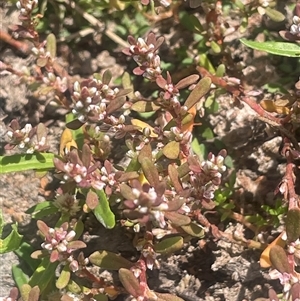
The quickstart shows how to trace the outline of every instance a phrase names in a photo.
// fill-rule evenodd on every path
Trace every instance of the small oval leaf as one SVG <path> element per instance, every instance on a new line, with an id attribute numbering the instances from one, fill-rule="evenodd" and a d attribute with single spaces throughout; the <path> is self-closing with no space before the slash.
<path id="1" fill-rule="evenodd" d="M 89 257 L 90 262 L 95 265 L 100 267 L 101 268 L 111 270 L 118 270 L 121 268 L 130 268 L 134 265 L 131 262 L 119 255 L 105 250 L 101 250 L 103 251 L 97 251 L 91 254 Z"/>
<path id="2" fill-rule="evenodd" d="M 163 149 L 163 154 L 169 159 L 177 159 L 179 155 L 180 151 L 180 146 L 179 142 L 175 141 L 172 141 L 165 145 Z"/>
<path id="3" fill-rule="evenodd" d="M 211 84 L 211 80 L 209 77 L 205 77 L 201 79 L 192 91 L 186 101 L 184 105 L 186 106 L 188 110 L 192 107 L 198 102 L 199 102 L 202 97 L 207 93 L 209 92 Z"/>
<path id="4" fill-rule="evenodd" d="M 160 242 L 158 243 L 154 246 L 154 250 L 158 253 L 166 254 L 170 254 L 182 249 L 183 245 L 183 238 L 180 236 L 175 236 L 177 237 L 172 237 L 164 239 Z"/>
<path id="5" fill-rule="evenodd" d="M 182 229 L 188 234 L 194 237 L 198 237 L 200 238 L 204 237 L 205 233 L 205 230 L 201 226 L 196 224 L 192 222 L 188 225 L 181 226 Z"/>
<path id="6" fill-rule="evenodd" d="M 51 57 L 51 58 L 55 58 L 56 56 L 56 39 L 55 35 L 51 33 L 47 37 L 47 45 L 46 43 L 47 52 L 49 52 Z"/>
<path id="7" fill-rule="evenodd" d="M 66 287 L 68 284 L 70 279 L 71 273 L 68 265 L 66 265 L 62 270 L 60 273 L 59 277 L 56 282 L 56 286 L 58 289 L 62 289 Z"/>
<path id="8" fill-rule="evenodd" d="M 119 271 L 119 277 L 121 282 L 129 294 L 136 298 L 140 296 L 143 296 L 143 292 L 137 279 L 131 271 L 127 269 L 121 268 Z"/>
<path id="9" fill-rule="evenodd" d="M 300 236 L 300 209 L 298 208 L 293 208 L 295 209 L 291 209 L 287 212 L 286 225 L 287 241 L 288 243 L 296 241 Z"/>
<path id="10" fill-rule="evenodd" d="M 271 247 L 270 252 L 270 260 L 272 264 L 272 266 L 276 269 L 281 273 L 290 273 L 291 271 L 291 267 L 290 267 L 286 253 L 282 247 L 278 245 L 275 245 Z"/>

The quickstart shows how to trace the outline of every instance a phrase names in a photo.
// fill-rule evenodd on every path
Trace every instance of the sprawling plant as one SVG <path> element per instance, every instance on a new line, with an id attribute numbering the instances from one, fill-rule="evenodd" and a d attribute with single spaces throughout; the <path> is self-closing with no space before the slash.
<path id="1" fill-rule="evenodd" d="M 193 147 L 193 130 L 200 115 L 204 119 L 203 104 L 217 89 L 230 94 L 237 105 L 247 103 L 264 122 L 278 129 L 283 141 L 281 153 L 287 159 L 286 174 L 277 188 L 288 206 L 285 230 L 263 253 L 261 259 L 262 267 L 272 267 L 270 277 L 278 278 L 283 286 L 284 300 L 296 300 L 300 298 L 300 278 L 298 269 L 300 244 L 300 209 L 299 198 L 295 190 L 295 174 L 296 160 L 300 158 L 299 146 L 295 133 L 299 125 L 299 82 L 290 102 L 283 109 L 275 103 L 264 99 L 259 105 L 254 99 L 255 91 L 245 91 L 237 78 L 227 78 L 222 71 L 222 64 L 215 76 L 206 53 L 225 54 L 228 50 L 226 42 L 227 31 L 221 17 L 222 6 L 219 0 L 215 5 L 206 0 L 202 7 L 206 12 L 206 24 L 201 24 L 194 15 L 191 24 L 186 24 L 186 16 L 179 16 L 184 24 L 203 38 L 202 43 L 206 50 L 200 59 L 197 69 L 200 74 L 191 74 L 179 79 L 164 70 L 159 51 L 164 42 L 164 37 L 158 37 L 151 31 L 144 37 L 128 36 L 128 43 L 122 53 L 138 65 L 133 70 L 134 77 L 140 76 L 157 91 L 150 97 L 146 97 L 139 91 L 135 89 L 128 73 L 123 74 L 120 86 L 113 85 L 111 72 L 107 70 L 101 74 L 94 74 L 85 79 L 75 80 L 58 62 L 56 55 L 56 39 L 54 34 L 49 34 L 45 41 L 41 41 L 37 28 L 39 16 L 35 13 L 39 1 L 22 0 L 17 2 L 20 24 L 14 27 L 14 36 L 24 38 L 31 42 L 31 51 L 36 63 L 35 68 L 19 71 L 1 61 L 1 69 L 17 75 L 27 84 L 35 84 L 36 91 L 43 95 L 53 95 L 57 106 L 67 110 L 66 127 L 61 134 L 60 145 L 57 155 L 48 151 L 46 126 L 41 123 L 35 126 L 28 123 L 21 127 L 22 121 L 13 120 L 8 124 L 6 149 L 8 153 L 1 158 L 2 172 L 11 172 L 31 169 L 49 171 L 59 180 L 53 200 L 42 202 L 27 211 L 37 222 L 38 232 L 42 240 L 39 251 L 34 249 L 23 241 L 16 226 L 8 237 L 1 241 L 0 252 L 17 251 L 22 253 L 25 260 L 34 261 L 31 274 L 27 278 L 22 271 L 15 269 L 15 276 L 22 280 L 17 283 L 22 301 L 53 300 L 104 300 L 113 299 L 124 293 L 139 301 L 162 300 L 178 301 L 183 299 L 171 294 L 163 294 L 152 290 L 147 284 L 147 271 L 159 268 L 159 256 L 170 254 L 183 248 L 184 238 L 188 236 L 200 238 L 211 235 L 216 239 L 225 239 L 251 247 L 262 247 L 260 243 L 240 237 L 236 239 L 227 235 L 205 217 L 207 211 L 215 210 L 232 218 L 238 219 L 226 202 L 232 191 L 224 190 L 223 177 L 226 173 L 227 150 L 221 148 L 215 153 L 210 152 L 203 158 L 195 154 Z M 83 241 L 85 216 L 92 216 L 105 228 L 123 227 L 123 231 L 134 232 L 139 241 L 133 241 L 139 255 L 136 261 L 130 261 L 115 253 L 102 249 L 88 254 L 88 242 Z M 246 5 L 237 0 L 236 8 L 246 19 L 255 11 L 281 22 L 282 14 L 276 11 L 269 1 L 251 1 Z M 258 45 L 250 41 L 242 40 L 247 46 L 283 55 L 298 56 L 300 52 L 298 44 L 268 42 Z M 179 5 L 173 1 L 140 1 L 140 3 L 128 3 L 148 17 L 148 3 L 154 11 L 158 5 L 176 14 Z M 281 33 L 288 41 L 297 41 L 299 37 L 299 6 L 297 4 L 290 31 Z M 118 272 L 119 282 L 104 278 L 97 273 L 95 267 Z M 6 300 L 19 300 L 18 291 L 14 289 Z M 114 1 L 114 8 L 123 9 L 120 1 Z M 191 0 L 189 4 L 193 9 L 201 5 Z M 272 289 L 269 296 L 273 300 L 279 300 Z M 102 9 L 113 8 L 105 0 Z M 76 11 L 81 12 L 76 4 L 71 3 Z M 0 218 L 0 235 L 4 223 Z M 141 118 L 147 114 L 153 114 L 151 118 Z"/>

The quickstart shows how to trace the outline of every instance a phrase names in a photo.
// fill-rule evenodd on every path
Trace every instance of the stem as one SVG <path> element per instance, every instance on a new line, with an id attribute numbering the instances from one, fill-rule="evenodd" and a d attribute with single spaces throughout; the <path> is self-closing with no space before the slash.
<path id="1" fill-rule="evenodd" d="M 25 43 L 14 39 L 6 32 L 2 30 L 0 30 L 0 40 L 1 40 L 15 48 L 19 51 L 26 55 L 28 55 L 30 52 L 29 46 Z"/>

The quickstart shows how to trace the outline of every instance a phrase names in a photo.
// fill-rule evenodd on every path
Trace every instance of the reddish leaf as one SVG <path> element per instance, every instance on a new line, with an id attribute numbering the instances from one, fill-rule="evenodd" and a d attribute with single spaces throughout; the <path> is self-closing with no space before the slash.
<path id="1" fill-rule="evenodd" d="M 92 210 L 96 208 L 98 206 L 99 202 L 98 195 L 94 192 L 91 190 L 90 190 L 87 195 L 86 199 L 86 203 L 88 207 Z"/>
<path id="2" fill-rule="evenodd" d="M 184 105 L 186 106 L 188 110 L 200 101 L 200 100 L 205 94 L 209 92 L 211 84 L 211 79 L 208 77 L 203 77 L 198 83 L 192 92 L 191 92 Z"/>
<path id="3" fill-rule="evenodd" d="M 131 271 L 127 269 L 121 268 L 119 271 L 119 277 L 121 282 L 129 294 L 136 298 L 144 295 L 143 289 L 141 288 L 139 283 L 137 279 Z"/>
<path id="4" fill-rule="evenodd" d="M 274 245 L 270 250 L 270 260 L 272 264 L 272 266 L 276 269 L 281 273 L 285 273 L 283 272 L 290 273 L 291 271 L 291 267 L 290 267 L 286 253 L 282 247 L 278 245 Z"/>

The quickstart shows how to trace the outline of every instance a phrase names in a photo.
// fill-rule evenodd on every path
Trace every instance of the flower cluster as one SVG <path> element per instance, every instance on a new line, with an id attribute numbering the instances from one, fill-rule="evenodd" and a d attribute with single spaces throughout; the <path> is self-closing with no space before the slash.
<path id="1" fill-rule="evenodd" d="M 166 224 L 164 216 L 164 211 L 169 210 L 168 201 L 164 195 L 165 188 L 166 187 L 162 186 L 157 189 L 153 188 L 147 183 L 141 185 L 138 180 L 133 180 L 132 187 L 132 194 L 124 203 L 127 208 L 124 212 L 127 217 L 132 220 L 139 220 L 139 224 L 145 224 L 150 221 L 162 228 L 164 228 Z M 124 198 L 129 197 L 125 193 Z"/>
<path id="2" fill-rule="evenodd" d="M 62 158 L 54 158 L 54 164 L 57 170 L 61 172 L 60 177 L 63 182 L 75 183 L 80 188 L 93 188 L 97 190 L 105 189 L 106 194 L 110 196 L 113 190 L 116 189 L 117 183 L 116 178 L 118 178 L 112 165 L 109 161 L 105 161 L 103 166 L 101 168 L 100 162 L 92 163 L 92 155 L 89 146 L 85 144 L 82 149 L 81 153 L 77 149 L 73 149 L 67 154 Z M 75 206 L 73 209 L 77 209 L 76 204 L 70 195 L 66 195 L 64 196 L 60 196 L 57 200 L 57 206 L 62 206 L 62 199 L 65 207 L 66 206 L 65 201 L 65 197 L 71 201 L 70 205 Z"/>
<path id="3" fill-rule="evenodd" d="M 36 127 L 32 127 L 32 124 L 26 124 L 22 129 L 17 120 L 12 120 L 8 128 L 6 135 L 9 141 L 9 143 L 4 148 L 8 150 L 12 149 L 17 146 L 20 149 L 29 154 L 31 154 L 37 151 L 39 152 L 48 149 L 48 146 L 46 145 L 47 139 L 46 141 L 47 132 L 46 127 L 41 123 Z"/>
<path id="4" fill-rule="evenodd" d="M 294 42 L 296 41 L 296 42 L 300 41 L 300 3 L 298 2 L 295 7 L 293 13 L 294 15 L 292 19 L 293 23 L 290 28 L 289 30 L 283 30 L 279 32 L 280 36 L 286 40 Z"/>
<path id="5" fill-rule="evenodd" d="M 110 114 L 121 108 L 126 103 L 125 95 L 129 92 L 126 90 L 121 91 L 117 88 L 112 89 L 108 86 L 111 79 L 111 75 L 109 71 L 106 71 L 103 75 L 102 80 L 96 73 L 93 78 L 84 80 L 80 84 L 77 80 L 74 84 L 74 90 L 71 96 L 74 104 L 72 112 L 82 124 L 88 121 L 95 123 L 105 123 L 114 127 L 124 124 L 125 118 L 121 115 L 118 119 Z"/>
<path id="6" fill-rule="evenodd" d="M 81 153 L 81 159 L 77 149 L 73 149 L 67 154 L 62 158 L 54 158 L 54 164 L 57 170 L 62 172 L 61 179 L 65 182 L 74 182 L 81 188 L 87 188 L 92 187 L 100 190 L 104 188 L 105 184 L 101 179 L 101 175 L 99 169 L 98 169 L 100 165 L 97 161 L 95 164 L 91 162 L 91 153 L 89 147 L 86 145 L 84 145 Z"/>
<path id="7" fill-rule="evenodd" d="M 300 37 L 300 17 L 295 15 L 293 18 L 293 23 L 291 27 L 290 28 L 290 33 L 296 36 Z"/>
<path id="8" fill-rule="evenodd" d="M 123 50 L 123 53 L 127 55 L 132 57 L 139 66 L 133 70 L 134 74 L 138 75 L 142 75 L 146 78 L 152 81 L 155 81 L 157 77 L 161 76 L 162 71 L 160 65 L 160 57 L 156 54 L 157 50 L 164 41 L 163 37 L 156 39 L 155 35 L 151 31 L 145 40 L 142 38 L 135 39 L 135 38 L 129 35 L 128 40 L 131 46 Z"/>
<path id="9" fill-rule="evenodd" d="M 41 247 L 50 253 L 50 262 L 54 262 L 58 261 L 66 264 L 69 263 L 70 270 L 74 272 L 78 270 L 79 264 L 77 260 L 75 260 L 72 253 L 77 250 L 86 247 L 86 244 L 84 242 L 77 240 L 73 240 L 76 235 L 75 231 L 73 230 L 68 231 L 68 222 L 63 223 L 59 228 L 51 228 L 47 226 L 44 222 L 39 220 L 37 223 L 40 232 L 43 236 L 45 240 L 42 244 Z"/>
<path id="10" fill-rule="evenodd" d="M 55 75 L 54 73 L 50 72 L 46 75 L 48 76 L 44 76 L 43 79 L 44 84 L 48 86 L 49 87 L 53 87 L 55 90 L 61 92 L 59 93 L 63 93 L 67 90 L 68 86 L 67 87 L 68 82 L 66 77 L 61 78 L 61 77 Z"/>
<path id="11" fill-rule="evenodd" d="M 142 184 L 137 180 L 132 180 L 132 188 L 124 184 L 121 185 L 121 193 L 125 199 L 124 204 L 126 207 L 124 213 L 126 217 L 133 221 L 138 221 L 139 225 L 144 225 L 151 221 L 155 228 L 156 226 L 162 229 L 166 227 L 165 215 L 170 211 L 182 211 L 183 213 L 188 212 L 189 208 L 185 204 L 185 199 L 171 190 L 166 190 L 164 182 L 159 182 L 158 186 L 154 188 L 147 183 Z M 136 228 L 137 232 L 140 229 Z"/>
<path id="12" fill-rule="evenodd" d="M 20 12 L 19 19 L 22 23 L 22 25 L 20 25 L 16 26 L 16 29 L 14 33 L 16 37 L 26 38 L 34 40 L 38 40 L 38 34 L 35 30 L 35 22 L 32 17 L 32 13 L 35 8 L 38 4 L 38 0 L 21 0 L 16 3 L 16 5 Z"/>
<path id="13" fill-rule="evenodd" d="M 196 157 L 189 157 L 188 160 L 190 171 L 190 181 L 193 188 L 192 195 L 196 200 L 200 200 L 203 206 L 210 208 L 214 207 L 214 203 L 212 201 L 215 191 L 221 183 L 221 177 L 223 172 L 225 172 L 226 168 L 224 164 L 224 159 L 226 156 L 226 150 L 221 150 L 217 156 L 216 156 L 211 153 L 208 154 L 208 159 L 200 163 Z"/>

